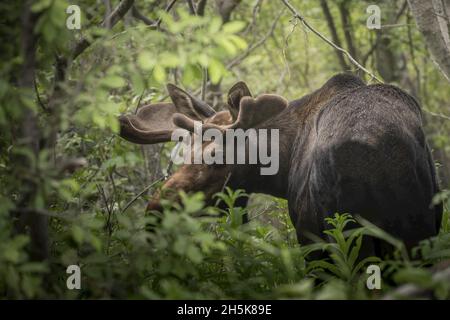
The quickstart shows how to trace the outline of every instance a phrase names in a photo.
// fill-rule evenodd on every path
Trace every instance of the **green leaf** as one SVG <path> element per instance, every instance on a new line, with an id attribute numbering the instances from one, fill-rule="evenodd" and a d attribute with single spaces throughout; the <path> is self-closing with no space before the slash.
<path id="1" fill-rule="evenodd" d="M 229 38 L 236 46 L 237 47 L 242 50 L 247 48 L 247 42 L 242 38 L 238 36 L 234 35 L 230 35 Z"/>
<path id="2" fill-rule="evenodd" d="M 426 287 L 427 286 L 432 285 L 432 275 L 430 271 L 429 270 L 409 267 L 409 268 L 402 269 L 397 272 L 394 277 L 394 280 L 398 283 L 415 283 L 422 286 Z"/>
<path id="3" fill-rule="evenodd" d="M 39 12 L 51 6 L 52 2 L 52 0 L 40 0 L 36 2 L 31 6 L 31 10 L 34 12 Z"/>
<path id="4" fill-rule="evenodd" d="M 216 16 L 211 21 L 208 29 L 210 34 L 214 34 L 218 32 L 219 31 L 221 26 L 222 26 L 222 22 L 221 18 Z"/>
<path id="5" fill-rule="evenodd" d="M 181 237 L 179 237 L 175 242 L 173 246 L 174 252 L 180 255 L 184 255 L 186 251 L 187 246 L 187 242 L 185 238 Z"/>
<path id="6" fill-rule="evenodd" d="M 183 73 L 183 83 L 190 83 L 196 79 L 200 79 L 202 78 L 202 74 L 200 69 L 199 67 L 195 65 L 190 64 L 186 66 Z"/>
<path id="7" fill-rule="evenodd" d="M 137 60 L 138 64 L 143 70 L 148 71 L 152 69 L 155 64 L 156 63 L 151 54 L 147 51 L 143 51 L 138 55 L 138 59 Z"/>
<path id="8" fill-rule="evenodd" d="M 195 263 L 199 263 L 202 262 L 203 258 L 203 256 L 199 248 L 198 248 L 194 245 L 189 245 L 186 252 L 187 257 L 193 262 Z"/>
<path id="9" fill-rule="evenodd" d="M 73 225 L 75 226 L 72 226 L 72 236 L 74 240 L 77 244 L 82 244 L 84 239 L 84 232 L 82 228 L 77 225 Z"/>
<path id="10" fill-rule="evenodd" d="M 4 250 L 3 255 L 4 259 L 12 263 L 18 263 L 20 258 L 20 253 L 18 249 L 17 251 L 17 248 L 11 246 L 7 246 Z"/>
<path id="11" fill-rule="evenodd" d="M 145 89 L 145 85 L 144 80 L 139 72 L 135 71 L 136 72 L 130 73 L 132 74 L 130 76 L 133 87 L 133 91 L 134 90 L 136 94 L 142 94 L 142 93 Z"/>
<path id="12" fill-rule="evenodd" d="M 102 79 L 101 84 L 106 87 L 111 88 L 119 88 L 124 86 L 125 85 L 125 81 L 122 77 L 115 75 L 110 75 Z"/>
<path id="13" fill-rule="evenodd" d="M 244 29 L 246 23 L 241 21 L 232 21 L 223 25 L 223 31 L 226 33 L 234 34 Z"/>
<path id="14" fill-rule="evenodd" d="M 168 52 L 165 52 L 160 59 L 164 66 L 172 68 L 176 67 L 180 65 L 180 58 L 176 55 L 172 53 Z"/>
<path id="15" fill-rule="evenodd" d="M 19 270 L 22 272 L 30 272 L 43 273 L 48 271 L 48 270 L 47 266 L 43 263 L 39 262 L 29 262 L 25 264 L 24 264 L 19 267 Z"/>
<path id="16" fill-rule="evenodd" d="M 161 84 L 162 84 L 165 82 L 166 78 L 166 73 L 164 68 L 160 65 L 156 65 L 153 70 L 153 76 L 156 81 Z"/>
<path id="17" fill-rule="evenodd" d="M 236 54 L 237 53 L 237 49 L 233 42 L 229 39 L 225 37 L 217 37 L 216 39 L 215 37 L 215 42 L 221 46 L 228 54 L 232 56 Z"/>
<path id="18" fill-rule="evenodd" d="M 208 69 L 211 81 L 213 84 L 217 84 L 220 80 L 225 74 L 225 68 L 222 64 L 222 63 L 217 60 L 213 59 L 209 62 Z"/>
<path id="19" fill-rule="evenodd" d="M 191 196 L 187 196 L 184 192 L 180 192 L 180 197 L 181 197 L 184 208 L 184 210 L 188 213 L 193 213 L 197 212 L 203 208 L 204 206 L 204 200 L 203 202 L 204 197 L 203 193 L 197 193 Z"/>

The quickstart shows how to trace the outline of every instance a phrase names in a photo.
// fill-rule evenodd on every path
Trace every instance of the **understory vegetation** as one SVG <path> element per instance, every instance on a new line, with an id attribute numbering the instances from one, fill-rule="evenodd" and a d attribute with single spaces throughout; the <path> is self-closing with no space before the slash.
<path id="1" fill-rule="evenodd" d="M 245 80 L 255 93 L 278 93 L 290 99 L 297 99 L 317 88 L 333 75 L 343 71 L 356 73 L 369 83 L 377 82 L 301 24 L 280 1 L 228 1 L 236 5 L 227 7 L 224 1 L 103 1 L 84 0 L 74 1 L 81 9 L 81 30 L 71 30 L 66 27 L 68 1 L 62 0 L 38 0 L 2 2 L 0 57 L 0 298 L 133 299 L 372 299 L 412 297 L 450 299 L 450 233 L 450 140 L 450 95 L 449 84 L 432 61 L 405 1 L 380 1 L 382 24 L 402 26 L 370 30 L 366 26 L 368 1 L 290 1 L 323 34 L 337 33 L 331 38 L 349 51 L 355 59 L 385 82 L 398 85 L 419 99 L 424 111 L 424 126 L 440 176 L 442 192 L 435 196 L 435 203 L 444 202 L 444 215 L 439 236 L 423 241 L 409 256 L 400 242 L 368 222 L 342 212 L 327 220 L 329 243 L 319 242 L 301 247 L 289 218 L 286 200 L 226 188 L 215 197 L 229 208 L 205 207 L 203 193 L 181 194 L 181 204 L 164 201 L 162 215 L 145 213 L 146 204 L 161 184 L 160 178 L 177 169 L 168 163 L 173 143 L 141 146 L 125 141 L 118 136 L 118 114 L 134 112 L 141 105 L 167 100 L 166 83 L 172 82 L 203 98 L 217 110 L 223 109 L 227 91 L 237 80 Z M 360 256 L 361 239 L 368 235 L 382 239 L 396 248 L 395 254 L 385 259 Z M 81 290 L 68 290 L 67 283 L 69 265 L 79 265 L 81 272 Z M 381 289 L 368 290 L 368 265 L 378 265 L 381 270 Z M 238 197 L 250 197 L 248 208 L 234 207 Z M 343 232 L 349 221 L 358 221 L 363 227 Z M 250 223 L 242 224 L 244 214 L 249 214 Z M 188 3 L 194 3 L 196 13 L 191 12 Z"/>
<path id="2" fill-rule="evenodd" d="M 421 298 L 449 299 L 450 283 L 439 279 L 436 274 L 448 265 L 440 266 L 440 262 L 450 257 L 450 231 L 448 227 L 448 211 L 446 215 L 446 225 L 437 237 L 424 241 L 415 249 L 413 257 L 409 258 L 401 244 L 371 225 L 343 232 L 345 225 L 354 219 L 348 214 L 338 214 L 327 220 L 330 229 L 326 231 L 332 241 L 303 246 L 297 244 L 295 232 L 286 215 L 286 201 L 275 199 L 268 210 L 256 201 L 247 209 L 232 206 L 237 197 L 246 195 L 241 191 L 226 190 L 216 196 L 231 206 L 226 210 L 220 211 L 214 207 L 204 208 L 202 192 L 192 195 L 181 194 L 182 204 L 164 203 L 164 212 L 159 216 L 135 212 L 108 215 L 100 210 L 93 212 L 89 209 L 78 214 L 59 216 L 51 221 L 52 253 L 48 262 L 30 262 L 25 251 L 29 239 L 22 235 L 11 237 L 8 226 L 2 225 L 1 290 L 10 298 L 89 298 L 184 299 L 347 299 L 412 298 L 394 290 L 403 284 L 414 285 L 415 289 L 411 293 L 419 293 Z M 362 238 L 368 235 L 378 237 L 397 247 L 393 257 L 384 260 L 374 257 L 359 258 L 359 252 Z M 66 267 L 70 265 L 79 265 L 82 271 L 81 290 L 66 290 Z M 380 266 L 382 278 L 379 289 L 368 290 L 368 265 Z M 313 252 L 323 253 L 327 258 L 308 259 Z M 250 222 L 242 225 L 242 216 L 250 210 Z M 126 187 L 117 181 L 118 191 Z"/>

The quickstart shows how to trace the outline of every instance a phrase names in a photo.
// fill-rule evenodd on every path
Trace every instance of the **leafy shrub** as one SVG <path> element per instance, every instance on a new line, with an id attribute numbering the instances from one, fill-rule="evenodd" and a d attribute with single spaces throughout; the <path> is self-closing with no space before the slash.
<path id="1" fill-rule="evenodd" d="M 191 195 L 180 193 L 181 203 L 177 204 L 163 201 L 164 212 L 160 215 L 135 212 L 117 215 L 112 227 L 107 227 L 108 217 L 99 212 L 93 214 L 85 213 L 70 218 L 52 217 L 53 241 L 51 262 L 44 264 L 29 262 L 24 247 L 28 239 L 24 236 L 13 237 L 2 243 L 1 267 L 0 290 L 12 298 L 132 298 L 169 299 L 264 298 L 352 299 L 378 297 L 380 292 L 371 292 L 364 287 L 367 276 L 364 267 L 370 264 L 380 264 L 387 280 L 399 283 L 412 282 L 441 291 L 439 297 L 445 297 L 449 289 L 433 282 L 430 271 L 425 265 L 441 259 L 449 251 L 450 245 L 448 234 L 443 234 L 422 244 L 417 250 L 422 251 L 424 261 L 404 261 L 400 259 L 385 262 L 373 257 L 358 259 L 363 235 L 371 232 L 366 226 L 347 231 L 343 230 L 347 224 L 355 221 L 348 214 L 338 215 L 326 220 L 330 227 L 326 232 L 332 241 L 303 246 L 286 242 L 283 229 L 277 229 L 253 219 L 247 224 L 242 224 L 242 217 L 249 209 L 233 207 L 237 197 L 246 196 L 241 190 L 233 191 L 226 189 L 216 197 L 228 205 L 228 209 L 204 208 L 203 193 Z M 72 264 L 80 265 L 82 273 L 81 290 L 67 290 L 65 268 Z M 327 252 L 326 257 L 314 260 L 308 258 L 312 252 Z"/>

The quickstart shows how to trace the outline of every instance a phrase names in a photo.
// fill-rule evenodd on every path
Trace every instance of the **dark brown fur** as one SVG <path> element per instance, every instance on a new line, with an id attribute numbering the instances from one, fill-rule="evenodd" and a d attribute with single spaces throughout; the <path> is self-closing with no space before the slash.
<path id="1" fill-rule="evenodd" d="M 362 216 L 404 242 L 410 248 L 421 240 L 437 234 L 441 223 L 442 206 L 431 206 L 432 197 L 439 191 L 432 157 L 423 132 L 420 107 L 414 99 L 399 88 L 389 85 L 366 85 L 359 79 L 350 75 L 337 75 L 329 80 L 322 88 L 307 96 L 291 102 L 287 109 L 262 127 L 280 129 L 280 172 L 274 176 L 261 176 L 247 168 L 236 168 L 236 177 L 230 181 L 234 187 L 244 187 L 249 192 L 263 192 L 288 199 L 290 216 L 296 229 L 299 241 L 304 244 L 311 243 L 309 233 L 324 238 L 323 232 L 327 227 L 324 219 L 337 213 L 349 213 Z M 370 254 L 378 254 L 376 245 L 369 245 Z M 240 177 L 247 177 L 242 182 Z"/>

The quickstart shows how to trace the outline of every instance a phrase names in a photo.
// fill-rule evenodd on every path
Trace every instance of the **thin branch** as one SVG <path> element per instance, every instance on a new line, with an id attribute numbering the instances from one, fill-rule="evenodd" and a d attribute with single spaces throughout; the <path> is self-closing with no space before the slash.
<path id="1" fill-rule="evenodd" d="M 366 63 L 368 59 L 377 48 L 379 44 L 382 37 L 380 35 L 375 41 L 367 53 L 366 53 L 362 59 L 362 65 L 366 65 Z M 407 8 L 407 0 L 405 0 L 402 5 L 400 9 L 397 13 L 391 25 L 395 25 L 403 14 Z M 389 25 L 382 25 L 381 28 L 385 28 L 387 26 L 391 26 Z"/>
<path id="2" fill-rule="evenodd" d="M 101 24 L 102 27 L 106 27 L 108 23 L 111 28 L 117 24 L 133 5 L 135 0 L 122 0 L 119 4 L 113 11 Z M 75 46 L 72 52 L 72 59 L 75 59 L 90 46 L 91 42 L 85 38 L 82 38 Z"/>
<path id="3" fill-rule="evenodd" d="M 433 116 L 441 118 L 441 119 L 450 120 L 450 116 L 445 115 L 440 113 L 436 113 L 424 108 L 422 108 L 424 111 Z"/>
<path id="4" fill-rule="evenodd" d="M 197 15 L 197 12 L 194 4 L 192 0 L 187 0 L 187 2 L 189 9 L 191 15 Z"/>
<path id="5" fill-rule="evenodd" d="M 166 12 L 169 12 L 175 4 L 177 0 L 172 0 L 167 6 L 165 9 Z M 159 28 L 162 21 L 161 17 L 159 17 L 155 24 L 156 28 Z"/>
<path id="6" fill-rule="evenodd" d="M 104 189 L 98 184 L 96 184 L 97 189 L 99 192 L 101 196 L 103 201 L 104 201 L 108 215 L 111 215 L 112 211 L 112 208 L 110 208 L 108 199 L 107 198 Z"/>
<path id="7" fill-rule="evenodd" d="M 137 6 L 133 6 L 131 10 L 132 14 L 133 17 L 137 19 L 142 21 L 143 22 L 147 25 L 149 26 L 153 26 L 156 25 L 156 22 L 148 18 L 139 11 L 136 7 Z"/>
<path id="8" fill-rule="evenodd" d="M 298 20 L 295 20 L 292 25 L 292 27 L 288 34 L 284 37 L 284 43 L 282 51 L 282 55 L 284 64 L 284 68 L 282 72 L 278 81 L 281 85 L 287 73 L 289 79 L 291 74 L 288 60 L 287 56 L 289 44 L 289 40 L 294 32 L 298 24 Z"/>
<path id="9" fill-rule="evenodd" d="M 351 62 L 358 68 L 368 74 L 371 78 L 376 80 L 381 83 L 383 82 L 371 72 L 364 67 L 359 63 L 344 49 L 340 47 L 335 44 L 330 40 L 319 32 L 308 23 L 303 16 L 301 16 L 297 10 L 286 0 L 281 0 L 288 8 L 293 14 L 295 18 L 300 20 L 306 28 L 307 28 L 332 47 L 346 55 Z"/>
<path id="10" fill-rule="evenodd" d="M 139 97 L 139 99 L 138 99 L 134 113 L 135 114 L 136 114 L 140 106 L 141 101 L 143 96 L 145 92 L 145 91 L 144 89 Z"/>
<path id="11" fill-rule="evenodd" d="M 233 68 L 235 66 L 240 63 L 247 57 L 256 49 L 265 43 L 268 38 L 272 36 L 279 20 L 284 10 L 281 10 L 275 19 L 266 35 L 262 38 L 252 45 L 244 52 L 238 57 L 233 60 L 229 63 L 226 65 L 227 69 Z"/>
<path id="12" fill-rule="evenodd" d="M 121 213 L 122 214 L 137 200 L 143 195 L 150 189 L 155 185 L 160 182 L 163 181 L 164 177 L 163 177 L 156 180 L 147 186 L 140 192 L 131 200 L 128 202 L 122 210 Z"/>
<path id="13" fill-rule="evenodd" d="M 129 201 L 121 211 L 121 214 L 125 212 L 133 203 L 159 182 L 167 180 L 171 173 L 171 172 L 173 165 L 172 157 L 170 157 L 169 162 L 166 168 L 166 173 L 161 177 L 154 181 L 143 189 L 143 190 L 136 195 L 133 199 Z M 181 145 L 181 143 L 177 143 L 175 147 L 173 148 L 172 153 L 177 153 Z"/>
<path id="14" fill-rule="evenodd" d="M 207 90 L 208 76 L 208 71 L 206 67 L 202 68 L 202 79 L 201 96 L 201 100 L 205 102 Z"/>
<path id="15" fill-rule="evenodd" d="M 262 0 L 258 0 L 254 6 L 252 10 L 252 20 L 248 25 L 246 29 L 245 29 L 243 33 L 244 35 L 247 34 L 252 31 L 254 26 L 255 26 L 257 18 L 257 16 L 260 10 L 261 10 Z"/>
<path id="16" fill-rule="evenodd" d="M 398 24 L 385 24 L 380 26 L 381 29 L 395 28 L 400 27 L 414 26 L 414 24 L 396 23 Z"/>
<path id="17" fill-rule="evenodd" d="M 49 111 L 47 107 L 45 105 L 41 99 L 40 94 L 38 90 L 36 79 L 34 79 L 34 87 L 37 100 L 38 103 L 45 113 L 48 113 Z"/>
<path id="18" fill-rule="evenodd" d="M 394 21 L 395 24 L 403 14 L 408 7 L 408 3 L 407 0 L 404 0 L 404 1 L 400 9 L 396 15 Z"/>

